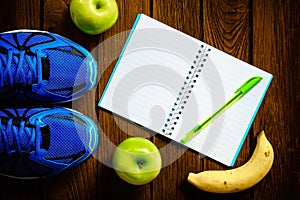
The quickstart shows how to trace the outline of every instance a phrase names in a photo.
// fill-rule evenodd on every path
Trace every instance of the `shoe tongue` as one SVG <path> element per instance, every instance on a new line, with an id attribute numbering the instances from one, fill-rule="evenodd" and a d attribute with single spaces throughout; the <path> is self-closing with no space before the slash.
<path id="1" fill-rule="evenodd" d="M 41 79 L 45 80 L 49 80 L 50 74 L 50 62 L 48 58 L 44 57 L 43 56 L 41 60 L 42 62 L 42 76 L 43 78 Z"/>
<path id="2" fill-rule="evenodd" d="M 49 150 L 50 146 L 50 129 L 48 125 L 45 125 L 47 126 L 41 127 L 41 134 L 42 132 L 41 136 L 42 138 L 41 147 L 42 149 Z"/>

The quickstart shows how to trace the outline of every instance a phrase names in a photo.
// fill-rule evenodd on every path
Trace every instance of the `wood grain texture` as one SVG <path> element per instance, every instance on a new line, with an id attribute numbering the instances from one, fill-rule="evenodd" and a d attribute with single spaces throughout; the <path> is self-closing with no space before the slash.
<path id="1" fill-rule="evenodd" d="M 153 199 L 198 199 L 205 196 L 198 190 L 197 190 L 187 183 L 186 179 L 189 172 L 200 172 L 203 168 L 203 161 L 197 153 L 189 151 L 181 145 L 174 143 L 169 140 L 164 138 L 161 135 L 154 138 L 155 143 L 160 149 L 164 163 L 163 164 L 164 167 L 159 177 L 153 181 Z M 165 0 L 153 0 L 153 18 L 194 37 L 202 40 L 202 29 L 201 1 L 193 1 L 185 0 L 181 1 Z"/>
<path id="2" fill-rule="evenodd" d="M 253 199 L 293 199 L 299 195 L 300 181 L 300 134 L 299 116 L 300 110 L 300 95 L 299 91 L 300 79 L 300 59 L 298 55 L 300 51 L 300 1 L 284 0 L 240 0 L 236 1 L 224 0 L 142 0 L 138 1 L 126 0 L 116 0 L 119 7 L 119 17 L 117 23 L 109 30 L 99 35 L 93 36 L 85 34 L 78 29 L 72 22 L 69 13 L 69 7 L 71 0 L 12 0 L 4 2 L 0 9 L 0 32 L 23 28 L 47 30 L 71 39 L 89 50 L 97 58 L 99 72 L 98 85 L 91 92 L 80 98 L 62 105 L 78 111 L 88 116 L 97 123 L 99 130 L 99 148 L 93 157 L 78 167 L 69 170 L 59 175 L 49 179 L 33 180 L 17 180 L 0 176 L 0 199 L 145 199 Z M 213 194 L 200 191 L 186 181 L 189 172 L 198 172 L 209 169 L 225 169 L 229 168 L 208 158 L 200 158 L 198 154 L 182 147 L 161 136 L 157 135 L 108 112 L 98 108 L 97 105 L 131 28 L 138 13 L 144 13 L 244 61 L 254 65 L 273 74 L 274 78 L 259 110 L 234 167 L 241 165 L 248 160 L 256 144 L 255 135 L 263 129 L 273 145 L 275 153 L 275 159 L 273 167 L 268 175 L 259 184 L 244 192 L 233 194 Z M 152 140 L 162 152 L 164 165 L 158 177 L 152 182 L 146 185 L 138 186 L 129 185 L 119 178 L 111 167 L 111 159 L 116 146 L 126 138 L 132 136 L 141 136 Z M 0 102 L 3 106 L 7 102 Z"/>
<path id="3" fill-rule="evenodd" d="M 13 0 L 4 2 L 0 7 L 0 31 L 2 32 L 14 30 L 19 29 L 34 29 L 39 30 L 41 23 L 40 0 L 34 0 L 30 1 L 26 0 Z M 43 182 L 40 180 L 11 180 L 11 178 L 4 177 L 0 177 L 0 199 L 20 199 L 20 200 L 29 198 L 34 200 L 37 199 L 41 199 L 43 194 Z M 10 102 L 0 102 L 2 107 Z"/>
<path id="4" fill-rule="evenodd" d="M 274 76 L 265 100 L 255 121 L 254 128 L 255 132 L 264 129 L 274 148 L 275 156 L 274 164 L 270 173 L 254 191 L 254 198 L 259 199 L 282 199 L 284 198 L 291 199 L 299 195 L 300 181 L 299 159 L 300 145 L 299 124 L 298 120 L 299 114 L 299 77 L 300 73 L 299 68 L 299 58 L 298 53 L 300 52 L 299 43 L 299 24 L 300 26 L 299 13 L 300 5 L 299 1 L 278 1 L 276 2 L 269 0 L 263 2 L 257 1 L 253 1 L 253 63 L 263 69 L 273 74 Z"/>
<path id="5" fill-rule="evenodd" d="M 126 198 L 131 199 L 151 199 L 152 192 L 150 184 L 138 187 L 127 184 L 118 177 L 112 168 L 111 160 L 116 146 L 122 142 L 125 139 L 132 136 L 142 136 L 147 138 L 151 137 L 148 133 L 124 119 L 100 109 L 97 109 L 97 114 L 99 126 L 100 127 L 99 138 L 100 143 L 97 156 L 99 161 L 98 170 L 98 177 L 99 183 L 97 187 L 98 194 L 97 199 L 122 199 Z M 150 1 L 148 0 L 135 1 L 127 0 L 119 0 L 117 1 L 119 8 L 119 17 L 117 23 L 109 30 L 99 37 L 97 49 L 98 55 L 97 53 L 99 68 L 99 82 L 97 90 L 97 98 L 95 102 L 98 102 L 114 67 L 124 45 L 131 28 L 136 18 L 137 14 L 141 13 L 150 14 Z"/>
<path id="6" fill-rule="evenodd" d="M 250 18 L 249 1 L 233 1 L 221 0 L 215 1 L 204 1 L 203 6 L 204 7 L 203 12 L 204 19 L 203 24 L 203 28 L 204 32 L 203 41 L 221 50 L 230 55 L 240 59 L 246 62 L 250 62 L 250 54 L 251 50 L 250 43 Z M 234 167 L 242 165 L 249 157 L 250 141 L 251 133 L 249 133 L 238 156 Z M 226 169 L 226 166 L 220 166 L 219 163 L 211 162 L 206 162 L 205 169 Z"/>
<path id="7" fill-rule="evenodd" d="M 44 199 L 95 199 L 97 195 L 96 187 L 98 182 L 97 175 L 97 167 L 98 163 L 96 159 L 93 157 L 78 167 L 59 176 L 48 179 L 44 181 Z M 98 37 L 96 36 L 90 36 L 88 37 L 75 26 L 72 21 L 69 12 L 69 8 L 70 0 L 58 0 L 56 1 L 48 0 L 43 1 L 43 29 L 63 36 L 79 44 L 91 52 L 96 45 Z M 96 114 L 95 109 L 96 105 L 95 100 L 95 90 L 69 103 L 62 104 L 61 106 L 69 107 L 84 114 L 94 120 L 96 119 Z"/>
<path id="8" fill-rule="evenodd" d="M 26 0 L 12 0 L 10 1 L 5 1 L 1 6 L 1 11 L 0 15 L 1 19 L 1 31 L 8 31 L 16 29 L 35 29 L 39 30 L 41 25 L 41 19 L 40 0 L 34 0 L 30 1 Z"/>
<path id="9" fill-rule="evenodd" d="M 249 63 L 251 50 L 250 41 L 251 37 L 250 26 L 250 10 L 249 6 L 250 2 L 246 1 L 211 0 L 209 1 L 203 1 L 203 41 L 225 52 L 226 53 Z M 235 163 L 234 168 L 244 164 L 249 158 L 252 133 L 250 131 L 246 138 Z M 215 198 L 220 199 L 251 199 L 251 190 L 247 190 L 236 194 L 224 195 L 215 195 Z M 218 170 L 230 169 L 213 161 L 209 158 L 205 160 L 204 169 L 209 170 L 220 169 Z"/>

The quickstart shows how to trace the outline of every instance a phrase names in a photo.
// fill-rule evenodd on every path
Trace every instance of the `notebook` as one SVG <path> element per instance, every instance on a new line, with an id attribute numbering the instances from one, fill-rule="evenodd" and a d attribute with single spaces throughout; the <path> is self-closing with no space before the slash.
<path id="1" fill-rule="evenodd" d="M 246 80 L 254 76 L 262 77 L 261 81 L 244 96 L 213 121 L 203 130 L 184 145 L 190 149 L 200 153 L 228 166 L 233 166 L 251 125 L 272 79 L 271 74 L 231 56 L 201 41 L 143 14 L 139 14 L 136 19 L 117 62 L 100 99 L 98 106 L 102 108 L 125 118 L 135 123 L 180 143 L 180 139 L 188 132 L 226 102 Z"/>

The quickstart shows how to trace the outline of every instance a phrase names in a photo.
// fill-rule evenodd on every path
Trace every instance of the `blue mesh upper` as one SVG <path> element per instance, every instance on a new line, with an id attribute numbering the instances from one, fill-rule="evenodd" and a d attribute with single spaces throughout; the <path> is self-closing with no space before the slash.
<path id="1" fill-rule="evenodd" d="M 81 114 L 68 109 L 52 107 L 48 108 L 30 108 L 8 109 L 0 109 L 0 174 L 4 174 L 12 176 L 21 177 L 51 176 L 59 173 L 68 166 L 75 166 L 84 161 L 94 152 L 98 143 L 97 128 L 95 124 L 88 118 Z M 26 148 L 32 139 L 32 133 L 35 131 L 41 131 L 35 136 L 39 135 L 41 143 L 37 144 L 34 136 L 34 142 L 28 150 Z M 26 122 L 26 129 L 33 131 L 29 133 L 21 132 L 20 125 L 21 121 Z M 9 129 L 8 120 L 14 120 L 14 123 Z M 9 145 L 9 153 L 7 153 L 5 146 Z M 37 129 L 35 122 L 38 122 L 40 129 Z M 21 152 L 17 149 L 19 144 L 21 147 Z M 16 133 L 10 131 L 14 129 Z M 93 148 L 90 149 L 92 143 Z"/>
<path id="2" fill-rule="evenodd" d="M 47 90 L 54 90 L 62 88 L 71 88 L 68 90 L 54 91 L 62 95 L 71 95 L 68 93 L 72 93 L 73 89 L 71 89 L 75 86 L 86 82 L 87 73 L 87 69 L 84 65 L 84 60 L 80 57 L 71 53 L 62 51 L 60 48 L 45 50 L 45 53 L 49 56 L 50 60 L 50 75 L 49 82 L 45 88 Z M 75 67 L 70 68 L 70 65 Z"/>
<path id="3" fill-rule="evenodd" d="M 45 158 L 49 159 L 50 158 L 60 157 L 73 155 L 85 150 L 86 136 L 86 128 L 84 124 L 80 123 L 75 124 L 73 120 L 73 116 L 68 113 L 64 115 L 60 114 L 55 116 L 48 116 L 43 119 L 44 122 L 50 126 L 50 133 L 61 133 L 59 134 L 50 134 L 50 139 L 51 143 L 49 148 L 46 154 L 45 153 Z M 68 146 L 70 148 L 64 148 Z"/>
<path id="4" fill-rule="evenodd" d="M 96 84 L 97 70 L 97 66 L 96 61 L 90 53 L 81 46 L 69 40 L 57 35 L 48 32 L 28 31 L 20 31 L 8 32 L 0 34 L 0 100 L 28 101 L 43 102 L 65 102 L 81 96 L 91 90 Z"/>

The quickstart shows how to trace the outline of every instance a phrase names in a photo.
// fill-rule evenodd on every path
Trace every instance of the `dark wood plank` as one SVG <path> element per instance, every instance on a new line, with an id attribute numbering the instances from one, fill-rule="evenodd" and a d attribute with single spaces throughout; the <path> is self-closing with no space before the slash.
<path id="1" fill-rule="evenodd" d="M 221 0 L 215 1 L 211 0 L 209 1 L 203 1 L 203 33 L 204 31 L 203 41 L 229 54 L 246 62 L 251 62 L 251 56 L 250 58 L 251 49 L 250 42 L 251 42 L 250 19 L 250 14 L 249 1 L 231 1 Z M 250 131 L 238 156 L 235 165 L 232 167 L 237 167 L 245 163 L 249 158 L 250 146 L 252 134 Z M 250 199 L 250 190 L 248 190 L 240 193 L 227 195 L 214 195 L 215 198 L 219 199 Z M 228 168 L 208 158 L 205 161 L 204 170 L 222 169 L 228 169 Z"/>
<path id="2" fill-rule="evenodd" d="M 249 1 L 232 1 L 221 0 L 217 1 L 204 1 L 203 5 L 204 9 L 203 8 L 204 23 L 203 28 L 204 32 L 204 36 L 203 40 L 207 43 L 229 54 L 246 62 L 250 63 L 250 41 L 251 35 L 249 22 L 250 18 Z M 251 132 L 247 138 L 237 159 L 235 166 L 241 165 L 247 160 L 249 156 L 249 152 Z M 214 162 L 207 162 L 207 169 L 211 169 L 219 166 L 219 164 L 214 165 Z"/>
<path id="3" fill-rule="evenodd" d="M 173 144 L 170 140 L 158 135 L 153 138 L 155 144 L 160 148 L 163 160 L 163 168 L 159 176 L 153 182 L 153 199 L 197 199 L 206 197 L 201 191 L 196 189 L 196 188 L 188 183 L 186 179 L 189 172 L 197 172 L 202 170 L 203 159 L 201 161 L 199 154 L 188 150 L 179 144 Z M 201 16 L 202 11 L 201 2 L 197 1 L 183 0 L 184 1 L 164 0 L 153 0 L 153 18 L 154 18 L 168 25 L 194 37 L 202 40 L 202 20 Z"/>
<path id="4" fill-rule="evenodd" d="M 18 179 L 1 176 L 0 179 L 0 188 L 1 186 L 0 193 L 0 199 L 17 199 L 24 200 L 28 199 L 37 200 L 42 198 L 43 194 L 43 181 L 39 179 L 34 179 L 30 180 L 24 179 Z"/>
<path id="5" fill-rule="evenodd" d="M 299 1 L 276 1 L 269 0 L 265 1 L 253 1 L 253 63 L 268 71 L 274 75 L 272 83 L 256 119 L 254 126 L 254 131 L 258 132 L 264 128 L 267 136 L 273 145 L 275 156 L 274 164 L 270 172 L 267 176 L 254 190 L 254 199 L 292 199 L 299 196 L 300 178 L 299 161 L 299 156 L 300 148 L 299 144 L 300 138 L 299 134 L 300 130 L 298 119 L 299 115 L 299 78 L 300 74 L 299 67 L 299 53 L 300 15 L 299 13 L 300 5 Z"/>
<path id="6" fill-rule="evenodd" d="M 97 193 L 96 188 L 98 183 L 97 174 L 97 167 L 98 163 L 96 158 L 93 156 L 80 166 L 79 166 L 66 172 L 51 178 L 44 181 L 44 199 L 96 199 Z M 70 0 L 45 0 L 43 6 L 43 29 L 60 35 L 74 41 L 93 53 L 93 50 L 97 43 L 98 36 L 94 36 L 88 35 L 80 31 L 72 22 L 69 11 Z M 71 102 L 62 104 L 59 106 L 64 106 L 80 112 L 91 118 L 96 122 L 97 117 L 95 110 L 96 105 L 95 98 L 95 89 L 82 97 Z"/>
<path id="7" fill-rule="evenodd" d="M 150 134 L 139 127 L 119 117 L 105 111 L 101 109 L 97 108 L 98 123 L 100 128 L 99 137 L 100 142 L 97 157 L 99 161 L 98 168 L 98 177 L 99 183 L 97 186 L 97 198 L 100 199 L 151 199 L 151 184 L 147 184 L 142 186 L 134 186 L 125 182 L 118 177 L 112 168 L 111 160 L 116 146 L 122 142 L 125 139 L 132 136 L 139 136 L 149 138 Z M 133 1 L 129 0 L 119 0 L 117 1 L 119 8 L 119 17 L 117 23 L 108 31 L 99 37 L 98 43 L 99 43 L 96 49 L 98 53 L 99 73 L 99 81 L 97 91 L 96 101 L 98 102 L 119 56 L 138 13 L 142 13 L 150 15 L 150 0 Z"/>
<path id="8" fill-rule="evenodd" d="M 19 29 L 33 29 L 40 30 L 40 0 L 34 0 L 30 1 L 24 0 L 13 0 L 11 1 L 7 1 L 2 4 L 0 8 L 0 21 L 1 23 L 0 28 L 0 32 L 9 31 Z M 42 181 L 37 179 L 33 180 L 19 180 L 0 176 L 0 199 L 39 199 L 42 197 L 43 193 Z M 9 102 L 0 102 L 2 106 Z"/>
<path id="9" fill-rule="evenodd" d="M 0 16 L 1 21 L 1 25 L 0 28 L 1 32 L 14 30 L 17 29 L 35 29 L 39 30 L 40 28 L 41 23 L 40 19 L 40 0 L 34 0 L 30 1 L 24 0 L 10 0 L 12 1 L 8 1 L 4 2 L 0 9 L 1 9 Z"/>
<path id="10" fill-rule="evenodd" d="M 300 61 L 298 54 L 300 46 L 299 42 L 300 28 L 300 2 L 291 0 L 285 1 L 276 0 L 254 1 L 234 1 L 220 0 L 216 1 L 180 0 L 143 0 L 139 1 L 125 0 L 117 0 L 120 12 L 119 18 L 115 26 L 106 32 L 96 36 L 90 36 L 83 33 L 74 26 L 69 15 L 69 8 L 70 0 L 13 0 L 4 2 L 0 8 L 0 32 L 23 28 L 48 30 L 66 37 L 80 44 L 92 52 L 99 62 L 99 78 L 98 87 L 83 97 L 63 105 L 79 111 L 90 117 L 98 124 L 100 144 L 97 153 L 85 163 L 76 168 L 49 179 L 43 180 L 17 180 L 0 176 L 0 199 L 200 199 L 292 199 L 299 194 L 300 179 L 299 140 L 300 124 L 296 121 L 300 111 L 299 102 L 300 96 L 298 90 L 300 79 L 299 65 Z M 275 159 L 273 167 L 268 175 L 257 185 L 251 189 L 241 193 L 225 195 L 204 193 L 186 182 L 186 178 L 189 172 L 195 172 L 210 169 L 225 169 L 228 168 L 208 158 L 200 159 L 198 154 L 171 144 L 169 140 L 160 136 L 147 131 L 120 118 L 97 108 L 97 104 L 107 82 L 137 14 L 142 12 L 224 51 L 273 74 L 274 78 L 254 122 L 253 126 L 238 157 L 235 167 L 241 165 L 248 160 L 255 146 L 255 137 L 258 132 L 264 129 L 274 148 L 275 154 Z M 165 165 L 160 174 L 152 183 L 142 186 L 129 185 L 118 178 L 111 166 L 111 160 L 115 146 L 129 136 L 141 136 L 151 139 L 162 151 Z M 165 163 L 169 154 L 179 158 L 171 163 Z"/>

